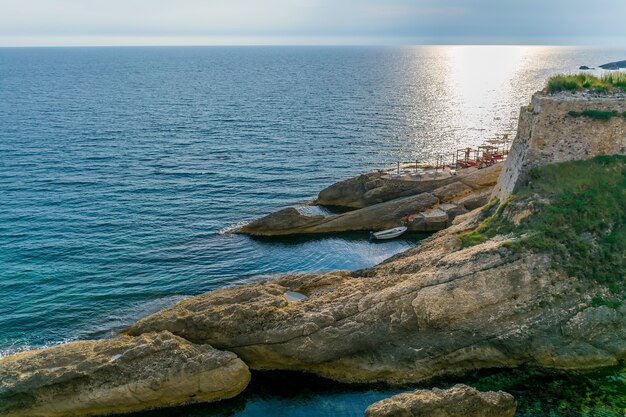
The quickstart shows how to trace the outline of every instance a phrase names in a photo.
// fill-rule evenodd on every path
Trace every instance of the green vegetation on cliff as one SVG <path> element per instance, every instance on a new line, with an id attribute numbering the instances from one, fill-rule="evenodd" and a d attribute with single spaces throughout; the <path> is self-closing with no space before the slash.
<path id="1" fill-rule="evenodd" d="M 605 75 L 601 77 L 597 77 L 592 75 L 584 74 L 567 75 L 561 74 L 553 76 L 548 80 L 547 87 L 548 92 L 553 93 L 563 91 L 570 91 L 574 92 L 586 89 L 594 90 L 600 92 L 622 91 L 626 92 L 626 73 L 620 72 L 613 72 Z"/>
<path id="2" fill-rule="evenodd" d="M 605 111 L 593 109 L 586 109 L 581 112 L 573 111 L 568 112 L 568 115 L 572 117 L 588 117 L 593 119 L 604 120 L 608 120 L 614 117 L 622 117 L 626 118 L 626 112 L 620 113 L 616 111 Z"/>
<path id="3" fill-rule="evenodd" d="M 599 156 L 590 160 L 566 162 L 548 165 L 531 171 L 528 183 L 500 205 L 493 204 L 487 208 L 487 218 L 474 230 L 460 236 L 463 248 L 484 242 L 498 235 L 509 236 L 507 246 L 514 250 L 528 250 L 551 253 L 557 267 L 562 268 L 571 276 L 595 280 L 617 289 L 622 285 L 626 274 L 626 156 Z"/>

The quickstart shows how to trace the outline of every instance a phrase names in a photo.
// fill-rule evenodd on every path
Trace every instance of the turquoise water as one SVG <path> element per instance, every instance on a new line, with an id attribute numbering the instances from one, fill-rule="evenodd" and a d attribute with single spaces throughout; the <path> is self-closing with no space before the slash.
<path id="1" fill-rule="evenodd" d="M 145 315 L 189 296 L 227 285 L 264 279 L 279 273 L 365 268 L 414 245 L 422 235 L 379 244 L 368 243 L 366 234 L 275 240 L 257 240 L 227 233 L 233 226 L 288 205 L 304 206 L 322 188 L 338 180 L 403 160 L 427 160 L 460 147 L 479 144 L 492 135 L 515 131 L 518 110 L 552 73 L 623 59 L 626 51 L 544 47 L 408 47 L 404 48 L 328 47 L 171 47 L 165 48 L 22 48 L 0 50 L 0 354 L 82 338 L 104 337 Z M 360 415 L 359 408 L 379 395 L 361 391 L 323 392 L 315 396 L 307 415 Z M 267 402 L 251 401 L 233 415 L 267 415 L 262 407 L 270 407 L 276 415 L 296 415 L 299 402 L 269 395 Z M 346 414 L 330 412 L 344 405 Z"/>

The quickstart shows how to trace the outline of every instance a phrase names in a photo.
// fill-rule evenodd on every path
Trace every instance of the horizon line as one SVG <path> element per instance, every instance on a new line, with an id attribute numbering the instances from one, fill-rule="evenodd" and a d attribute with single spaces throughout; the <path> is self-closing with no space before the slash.
<path id="1" fill-rule="evenodd" d="M 289 40 L 279 36 L 244 36 L 238 37 L 226 36 L 202 37 L 148 36 L 88 36 L 84 37 L 64 36 L 24 36 L 20 37 L 0 35 L 0 48 L 33 48 L 56 47 L 162 47 L 179 46 L 184 47 L 201 46 L 358 46 L 517 46 L 583 47 L 620 48 L 626 43 L 626 39 L 616 38 L 577 38 L 521 39 L 516 37 L 493 39 L 486 37 L 453 37 L 443 38 L 421 37 L 384 37 L 366 36 L 328 37 L 320 36 L 298 37 Z"/>
<path id="2" fill-rule="evenodd" d="M 575 48 L 579 47 L 600 48 L 618 48 L 612 45 L 583 44 L 535 43 L 399 43 L 395 44 L 361 43 L 357 44 L 349 43 L 240 43 L 232 43 L 214 44 L 210 43 L 202 44 L 186 43 L 164 44 L 138 44 L 130 43 L 128 44 L 49 44 L 15 45 L 4 45 L 0 44 L 0 49 L 39 48 L 124 48 L 151 47 L 157 48 L 174 47 L 284 47 L 395 47 L 420 47 L 424 46 L 443 47 L 447 46 L 466 47 L 480 46 L 483 47 L 561 47 L 565 48 L 570 47 Z"/>

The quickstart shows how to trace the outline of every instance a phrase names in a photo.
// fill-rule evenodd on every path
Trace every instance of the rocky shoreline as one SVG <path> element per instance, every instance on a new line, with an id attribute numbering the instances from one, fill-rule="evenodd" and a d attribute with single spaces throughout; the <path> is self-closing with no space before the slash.
<path id="1" fill-rule="evenodd" d="M 457 215 L 466 213 L 487 203 L 504 164 L 500 163 L 483 169 L 470 168 L 459 171 L 457 175 L 437 180 L 415 181 L 390 178 L 385 174 L 379 172 L 366 174 L 336 183 L 321 191 L 314 204 L 352 209 L 344 213 L 326 216 L 312 216 L 300 214 L 295 208 L 287 208 L 253 221 L 235 230 L 235 233 L 257 236 L 276 236 L 335 233 L 340 232 L 381 230 L 405 224 L 410 231 L 422 232 L 442 230 L 449 226 Z"/>
<path id="2" fill-rule="evenodd" d="M 225 288 L 189 298 L 136 322 L 117 338 L 75 342 L 0 359 L 0 416 L 84 416 L 126 412 L 231 398 L 244 390 L 250 379 L 249 369 L 302 371 L 340 382 L 402 384 L 431 381 L 434 377 L 459 376 L 474 370 L 525 366 L 576 373 L 612 367 L 626 360 L 626 304 L 611 301 L 623 296 L 623 284 L 577 273 L 561 266 L 566 258 L 570 263 L 583 262 L 566 249 L 560 253 L 529 240 L 537 235 L 532 222 L 553 200 L 536 189 L 523 189 L 524 199 L 514 199 L 527 178 L 541 182 L 541 173 L 531 175 L 530 169 L 600 155 L 626 153 L 626 120 L 584 120 L 568 117 L 567 112 L 591 105 L 626 106 L 621 100 L 580 98 L 539 93 L 533 100 L 533 109 L 522 109 L 518 134 L 507 163 L 418 190 L 408 191 L 370 176 L 348 180 L 321 194 L 319 200 L 363 207 L 342 215 L 304 219 L 292 212 L 266 218 L 243 233 L 258 234 L 314 233 L 380 227 L 450 204 L 475 193 L 485 202 L 493 195 L 501 198 L 483 207 L 462 206 L 463 210 L 446 219 L 444 228 L 418 245 L 372 268 L 356 271 L 337 271 L 320 274 L 294 274 L 262 282 Z M 505 393 L 482 394 L 468 387 L 455 387 L 447 391 L 416 392 L 373 405 L 366 416 L 443 415 L 476 415 L 511 416 L 515 406 Z M 621 232 L 623 214 L 618 207 L 605 218 L 607 229 L 578 231 L 592 250 L 601 245 L 607 233 Z M 583 169 L 611 172 L 613 182 L 626 172 L 624 159 L 592 160 Z M 471 414 L 471 410 L 485 409 L 485 402 L 493 404 L 493 413 Z M 574 195 L 590 185 L 585 182 L 564 191 Z M 496 221 L 507 226 L 491 234 L 486 233 Z M 573 222 L 576 214 L 566 210 L 565 221 Z M 289 292 L 305 295 L 304 299 L 289 297 Z"/>

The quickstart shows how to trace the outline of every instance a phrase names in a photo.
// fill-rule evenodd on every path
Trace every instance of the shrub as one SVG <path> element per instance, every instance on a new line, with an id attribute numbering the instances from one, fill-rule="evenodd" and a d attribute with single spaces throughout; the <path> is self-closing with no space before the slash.
<path id="1" fill-rule="evenodd" d="M 600 120 L 606 120 L 610 119 L 615 116 L 619 116 L 619 113 L 615 111 L 606 111 L 591 109 L 587 109 L 581 112 L 569 111 L 568 114 L 573 117 L 580 117 L 582 116 Z"/>
<path id="2" fill-rule="evenodd" d="M 586 89 L 594 90 L 600 92 L 606 92 L 618 90 L 626 92 L 626 73 L 622 72 L 613 72 L 605 75 L 600 78 L 587 74 L 574 74 L 570 75 L 562 74 L 554 75 L 548 80 L 546 88 L 548 92 L 553 93 L 564 91 L 569 91 L 574 92 Z"/>

